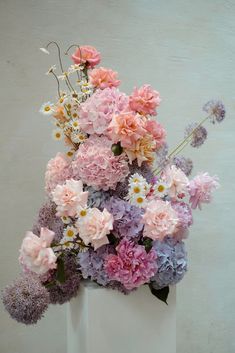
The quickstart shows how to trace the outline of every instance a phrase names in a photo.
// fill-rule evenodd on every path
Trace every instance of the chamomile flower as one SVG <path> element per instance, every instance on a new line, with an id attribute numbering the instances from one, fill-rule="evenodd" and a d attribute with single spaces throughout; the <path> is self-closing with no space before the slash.
<path id="1" fill-rule="evenodd" d="M 70 137 L 72 141 L 72 142 L 77 143 L 82 143 L 86 140 L 87 136 L 83 133 L 80 131 L 72 131 Z"/>
<path id="2" fill-rule="evenodd" d="M 62 216 L 61 219 L 62 220 L 64 224 L 69 224 L 71 222 L 71 218 L 67 216 Z"/>
<path id="3" fill-rule="evenodd" d="M 130 204 L 131 204 L 138 207 L 142 208 L 146 206 L 147 200 L 146 201 L 146 196 L 142 194 L 135 194 L 134 196 L 133 194 L 129 200 Z"/>
<path id="4" fill-rule="evenodd" d="M 54 140 L 58 141 L 62 140 L 63 136 L 63 134 L 62 130 L 58 128 L 58 129 L 53 130 L 52 132 L 52 136 Z"/>
<path id="5" fill-rule="evenodd" d="M 51 115 L 54 113 L 54 106 L 51 102 L 47 102 L 43 104 L 40 109 L 39 112 L 43 114 L 44 115 L 50 116 Z"/>
<path id="6" fill-rule="evenodd" d="M 66 237 L 63 237 L 60 242 L 61 247 L 62 245 L 62 250 L 66 250 L 73 249 L 74 247 L 74 243 Z"/>
<path id="7" fill-rule="evenodd" d="M 70 150 L 66 152 L 66 156 L 70 158 L 74 158 L 73 157 L 75 153 L 75 150 Z"/>
<path id="8" fill-rule="evenodd" d="M 146 183 L 146 179 L 141 175 L 137 173 L 134 173 L 129 179 L 129 184 L 134 183 Z"/>
<path id="9" fill-rule="evenodd" d="M 83 65 L 75 64 L 73 65 L 72 65 L 68 68 L 68 72 L 73 73 L 79 71 L 83 71 L 84 67 Z"/>
<path id="10" fill-rule="evenodd" d="M 69 124 L 73 130 L 79 130 L 79 123 L 78 119 L 72 119 L 69 123 Z"/>
<path id="11" fill-rule="evenodd" d="M 64 230 L 64 232 L 63 232 L 65 239 L 66 237 L 68 241 L 72 241 L 77 238 L 76 237 L 76 236 L 78 232 L 76 228 L 72 226 L 67 226 Z"/>
<path id="12" fill-rule="evenodd" d="M 163 197 L 167 195 L 169 187 L 168 186 L 164 181 L 163 183 L 160 179 L 154 186 L 153 188 L 154 190 L 154 195 L 161 197 Z"/>
<path id="13" fill-rule="evenodd" d="M 89 210 L 86 208 L 82 208 L 78 210 L 77 216 L 81 218 L 84 217 L 86 217 L 87 213 L 88 215 Z"/>

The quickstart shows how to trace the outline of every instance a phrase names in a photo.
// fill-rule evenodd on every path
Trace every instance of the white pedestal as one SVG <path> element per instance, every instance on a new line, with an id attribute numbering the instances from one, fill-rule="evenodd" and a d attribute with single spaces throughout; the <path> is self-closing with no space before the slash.
<path id="1" fill-rule="evenodd" d="M 176 353 L 176 294 L 175 287 L 171 287 L 168 299 L 168 306 L 153 296 L 147 286 L 143 286 L 136 291 L 127 296 L 113 290 L 107 290 L 92 284 L 87 284 L 80 289 L 78 296 L 67 305 L 67 353 Z"/>

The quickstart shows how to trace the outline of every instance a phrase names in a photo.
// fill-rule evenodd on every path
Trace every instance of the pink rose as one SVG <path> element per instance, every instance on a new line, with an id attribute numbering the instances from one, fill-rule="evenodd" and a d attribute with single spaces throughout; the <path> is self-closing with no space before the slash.
<path id="1" fill-rule="evenodd" d="M 117 72 L 116 72 L 112 70 L 101 67 L 96 69 L 95 69 L 90 72 L 89 75 L 90 82 L 93 86 L 97 88 L 104 89 L 108 87 L 115 87 L 119 86 L 120 82 L 120 80 L 117 80 Z"/>
<path id="2" fill-rule="evenodd" d="M 208 173 L 200 173 L 192 180 L 190 181 L 189 186 L 189 191 L 190 199 L 189 201 L 191 204 L 192 209 L 198 208 L 201 209 L 201 204 L 204 203 L 210 203 L 212 199 L 212 192 L 219 187 L 218 177 L 216 176 L 211 177 Z"/>
<path id="3" fill-rule="evenodd" d="M 189 181 L 187 177 L 183 171 L 175 166 L 176 165 L 173 165 L 169 166 L 164 170 L 162 174 L 162 178 L 167 184 L 169 189 L 168 193 L 169 195 L 172 199 L 176 199 L 178 195 L 182 194 L 183 195 L 187 193 L 188 191 L 188 187 Z"/>
<path id="4" fill-rule="evenodd" d="M 75 64 L 86 64 L 88 68 L 92 68 L 98 64 L 100 64 L 99 63 L 101 59 L 100 53 L 92 46 L 87 46 L 89 45 L 85 46 L 81 46 L 80 48 L 77 48 L 75 52 L 72 56 L 72 60 L 73 60 Z"/>
<path id="5" fill-rule="evenodd" d="M 165 143 L 166 133 L 166 132 L 162 125 L 158 122 L 154 120 L 147 120 L 145 127 L 145 128 L 153 137 L 156 143 L 156 148 L 159 149 Z"/>
<path id="6" fill-rule="evenodd" d="M 147 114 L 151 115 L 155 115 L 157 114 L 156 109 L 160 104 L 161 100 L 158 92 L 152 89 L 150 85 L 144 85 L 138 89 L 136 87 L 130 97 L 129 105 L 132 110 L 144 115 Z"/>
<path id="7" fill-rule="evenodd" d="M 95 250 L 104 245 L 109 243 L 107 236 L 113 228 L 113 216 L 105 209 L 101 212 L 98 208 L 87 209 L 87 213 L 85 216 L 81 216 L 78 220 L 76 224 L 78 229 L 80 238 L 83 240 L 86 245 L 91 243 Z"/>
<path id="8" fill-rule="evenodd" d="M 47 228 L 41 228 L 40 238 L 34 234 L 30 231 L 27 232 L 21 246 L 20 251 L 20 255 L 19 260 L 22 265 L 27 269 L 41 275 L 47 272 L 52 269 L 56 269 L 56 257 L 53 251 L 50 247 L 52 241 L 54 237 L 55 233 L 51 231 Z"/>

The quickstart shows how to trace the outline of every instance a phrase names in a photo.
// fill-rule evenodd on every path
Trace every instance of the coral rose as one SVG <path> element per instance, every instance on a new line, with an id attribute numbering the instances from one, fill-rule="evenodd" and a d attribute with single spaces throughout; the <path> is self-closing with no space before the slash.
<path id="1" fill-rule="evenodd" d="M 86 64 L 88 68 L 92 68 L 98 64 L 100 63 L 101 57 L 99 52 L 93 46 L 89 46 L 87 45 L 85 46 L 81 46 L 81 47 L 76 49 L 75 53 L 72 55 L 72 59 L 75 64 Z"/>
<path id="2" fill-rule="evenodd" d="M 155 115 L 157 114 L 156 109 L 160 104 L 161 100 L 158 92 L 152 89 L 150 85 L 144 85 L 138 89 L 136 87 L 130 97 L 129 105 L 132 110 L 144 115 L 148 114 L 151 115 Z"/>
<path id="3" fill-rule="evenodd" d="M 93 86 L 97 88 L 104 89 L 108 87 L 115 87 L 119 86 L 120 82 L 120 80 L 117 80 L 117 72 L 116 72 L 112 70 L 101 67 L 96 69 L 95 69 L 90 72 L 89 75 L 90 82 Z"/>
<path id="4" fill-rule="evenodd" d="M 166 131 L 160 123 L 154 120 L 147 120 L 146 125 L 145 123 L 145 128 L 148 132 L 148 133 L 152 135 L 155 141 L 157 150 L 158 149 L 160 148 L 165 144 L 166 140 Z"/>

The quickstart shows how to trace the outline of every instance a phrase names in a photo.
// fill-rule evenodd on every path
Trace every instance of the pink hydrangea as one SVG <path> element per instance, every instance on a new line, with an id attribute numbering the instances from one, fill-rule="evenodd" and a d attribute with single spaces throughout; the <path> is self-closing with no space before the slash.
<path id="1" fill-rule="evenodd" d="M 215 176 L 211 177 L 208 173 L 200 173 L 192 180 L 190 181 L 189 186 L 189 191 L 191 207 L 194 209 L 198 207 L 200 210 L 201 208 L 201 204 L 204 203 L 210 203 L 212 198 L 212 192 L 219 187 L 218 178 L 219 177 Z"/>
<path id="2" fill-rule="evenodd" d="M 45 175 L 45 184 L 46 192 L 49 194 L 53 191 L 58 184 L 63 184 L 66 180 L 71 178 L 72 176 L 71 162 L 65 155 L 61 153 L 57 153 L 57 155 L 52 159 L 48 162 Z"/>
<path id="3" fill-rule="evenodd" d="M 107 236 L 113 228 L 113 217 L 105 208 L 102 212 L 96 208 L 91 208 L 84 212 L 83 216 L 80 217 L 77 222 L 76 225 L 78 229 L 80 238 L 84 241 L 85 245 L 91 244 L 96 251 L 101 246 L 109 243 Z"/>
<path id="4" fill-rule="evenodd" d="M 116 248 L 117 255 L 110 254 L 106 257 L 105 262 L 105 269 L 110 279 L 121 282 L 126 289 L 131 290 L 149 282 L 150 278 L 154 276 L 157 270 L 156 255 L 153 249 L 147 253 L 144 246 L 135 243 L 126 239 L 123 239 Z"/>
<path id="5" fill-rule="evenodd" d="M 167 184 L 168 188 L 168 194 L 172 199 L 176 199 L 179 195 L 182 198 L 188 191 L 188 187 L 189 181 L 187 177 L 183 171 L 175 166 L 176 165 L 170 165 L 172 166 L 167 166 L 167 168 L 163 171 L 162 178 Z"/>
<path id="6" fill-rule="evenodd" d="M 72 59 L 75 64 L 86 64 L 88 68 L 92 68 L 98 64 L 100 63 L 101 58 L 100 54 L 97 50 L 97 49 L 92 46 L 87 45 L 85 46 L 81 46 L 81 47 L 76 49 L 75 53 L 72 55 Z"/>
<path id="7" fill-rule="evenodd" d="M 92 135 L 81 145 L 72 164 L 74 178 L 79 178 L 86 184 L 98 190 L 102 189 L 104 190 L 115 189 L 118 182 L 124 181 L 129 172 L 128 163 L 124 154 L 115 157 L 111 149 L 112 142 L 107 137 L 103 136 Z"/>
<path id="8" fill-rule="evenodd" d="M 144 229 L 143 236 L 148 237 L 154 240 L 158 240 L 162 241 L 167 235 L 172 235 L 176 232 L 177 228 L 179 222 L 177 212 L 173 209 L 171 205 L 168 201 L 156 200 L 151 200 L 147 205 L 145 212 L 143 216 Z"/>
<path id="9" fill-rule="evenodd" d="M 158 149 L 162 147 L 165 144 L 166 140 L 166 131 L 160 123 L 154 120 L 147 120 L 145 125 L 145 129 L 152 135 L 156 143 L 156 148 Z"/>
<path id="10" fill-rule="evenodd" d="M 41 232 L 39 237 L 30 231 L 26 232 L 25 238 L 23 240 L 20 250 L 20 255 L 19 260 L 22 265 L 26 270 L 34 272 L 41 275 L 47 272 L 52 269 L 56 269 L 56 261 L 57 259 L 53 251 L 50 247 L 52 241 L 54 237 L 55 233 L 51 231 L 47 228 L 41 228 Z"/>
<path id="11" fill-rule="evenodd" d="M 117 72 L 113 71 L 113 70 L 101 67 L 91 71 L 89 74 L 89 78 L 90 82 L 93 86 L 97 88 L 104 89 L 108 87 L 115 87 L 119 86 L 120 82 L 121 81 L 117 79 Z"/>
<path id="12" fill-rule="evenodd" d="M 125 94 L 121 92 L 115 87 L 109 88 L 109 87 L 102 90 L 98 89 L 94 94 L 83 103 L 81 105 L 79 114 L 80 116 L 79 120 L 80 127 L 85 133 L 92 134 L 103 134 L 107 135 L 107 129 L 114 115 L 118 115 L 123 112 L 127 111 L 129 107 L 128 104 L 128 98 Z"/>
<path id="13" fill-rule="evenodd" d="M 123 113 L 119 115 L 116 115 L 112 120 L 109 126 L 109 135 L 112 141 L 112 142 L 116 143 L 120 141 L 123 148 L 124 147 L 129 148 L 135 145 L 135 142 L 142 138 L 146 134 L 145 123 L 141 116 L 131 113 Z"/>
<path id="14" fill-rule="evenodd" d="M 144 115 L 148 114 L 151 115 L 157 115 L 156 109 L 160 104 L 161 100 L 158 92 L 152 89 L 150 85 L 143 85 L 143 86 L 139 88 L 135 88 L 131 96 L 130 97 L 129 105 L 132 110 Z"/>
<path id="15" fill-rule="evenodd" d="M 57 185 L 53 192 L 52 191 L 52 196 L 53 200 L 57 206 L 57 216 L 64 216 L 75 217 L 79 211 L 81 209 L 86 207 L 88 196 L 88 192 L 83 192 L 83 184 L 81 180 L 75 180 L 71 179 L 66 181 L 64 185 Z"/>

